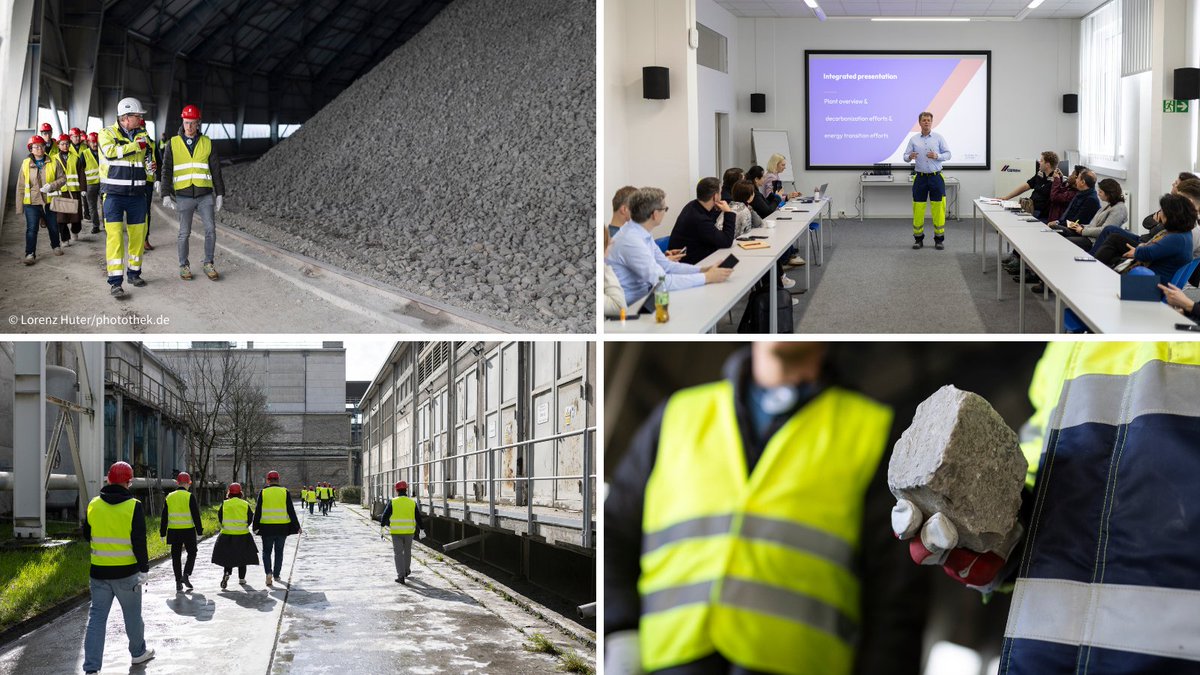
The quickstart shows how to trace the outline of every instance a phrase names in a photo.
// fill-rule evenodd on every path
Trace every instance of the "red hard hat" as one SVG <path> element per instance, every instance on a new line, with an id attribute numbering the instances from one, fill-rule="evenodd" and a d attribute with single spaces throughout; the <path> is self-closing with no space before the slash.
<path id="1" fill-rule="evenodd" d="M 52 131 L 52 126 L 48 123 L 43 123 L 40 128 L 43 131 Z"/>
<path id="2" fill-rule="evenodd" d="M 133 469 L 127 462 L 119 461 L 111 465 L 108 472 L 107 479 L 109 484 L 123 484 L 132 480 L 133 476 Z"/>
<path id="3" fill-rule="evenodd" d="M 199 108 L 194 105 L 186 105 L 182 111 L 181 118 L 187 120 L 197 120 L 201 118 L 201 114 Z"/>
<path id="4" fill-rule="evenodd" d="M 39 135 L 32 135 L 27 145 L 27 150 L 31 150 L 32 144 L 40 144 L 45 145 L 45 140 Z"/>
<path id="5" fill-rule="evenodd" d="M 228 488 L 228 493 L 231 495 L 242 495 L 242 488 L 240 484 L 235 482 L 230 484 Z"/>
<path id="6" fill-rule="evenodd" d="M 70 138 L 68 134 L 61 134 L 58 139 L 58 142 L 70 142 Z"/>
<path id="7" fill-rule="evenodd" d="M 76 127 L 70 129 L 70 135 L 83 136 L 84 132 L 80 129 Z"/>
<path id="8" fill-rule="evenodd" d="M 176 477 L 176 482 L 180 484 L 191 484 L 191 479 L 190 475 L 186 472 L 179 472 Z"/>
<path id="9" fill-rule="evenodd" d="M 281 477 L 277 471 L 269 471 L 266 476 L 267 480 L 277 480 Z"/>
<path id="10" fill-rule="evenodd" d="M 91 141 L 98 141 L 98 133 L 94 132 L 92 132 L 88 134 L 88 139 Z"/>
<path id="11" fill-rule="evenodd" d="M 406 481 L 400 481 L 395 484 L 395 490 L 403 490 L 407 489 L 408 485 Z"/>

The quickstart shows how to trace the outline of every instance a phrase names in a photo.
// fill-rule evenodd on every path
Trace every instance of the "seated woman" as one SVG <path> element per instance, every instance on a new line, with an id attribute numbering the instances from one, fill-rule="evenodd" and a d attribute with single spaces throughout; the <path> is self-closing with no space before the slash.
<path id="1" fill-rule="evenodd" d="M 783 190 L 780 175 L 787 169 L 787 162 L 783 155 L 776 153 L 769 158 L 766 167 L 766 172 L 763 185 L 760 187 L 760 191 L 765 191 L 763 196 L 776 207 L 783 202 L 800 196 L 800 192 L 793 192 L 789 193 Z"/>
<path id="2" fill-rule="evenodd" d="M 770 187 L 766 182 L 766 173 L 762 166 L 754 165 L 745 174 L 744 179 L 750 181 L 753 185 L 758 193 L 758 197 L 751 205 L 760 218 L 765 218 L 775 211 L 777 207 L 769 198 L 771 191 Z"/>
<path id="3" fill-rule="evenodd" d="M 1179 268 L 1192 260 L 1192 229 L 1196 226 L 1197 212 L 1190 200 L 1178 195 L 1166 194 L 1160 200 L 1160 210 L 1155 216 L 1157 222 L 1163 224 L 1163 230 L 1149 242 L 1135 247 L 1131 244 L 1127 244 L 1127 250 L 1121 257 L 1132 260 L 1148 268 L 1159 276 L 1161 284 L 1169 282 Z"/>
<path id="4" fill-rule="evenodd" d="M 740 237 L 753 228 L 762 227 L 762 220 L 753 208 L 753 202 L 760 199 L 753 183 L 747 180 L 740 180 L 731 187 L 731 199 L 729 203 L 730 208 L 734 210 L 736 218 L 735 238 Z"/>
<path id="5" fill-rule="evenodd" d="M 1106 227 L 1124 228 L 1129 218 L 1128 208 L 1120 185 L 1115 179 L 1107 178 L 1098 183 L 1098 193 L 1104 206 L 1092 219 L 1090 223 L 1085 224 L 1067 221 L 1061 230 L 1069 239 L 1085 250 L 1090 250 Z"/>
<path id="6" fill-rule="evenodd" d="M 735 167 L 726 170 L 723 175 L 721 189 L 721 200 L 728 202 L 732 200 L 732 188 L 737 182 L 743 179 L 744 175 L 742 169 Z"/>

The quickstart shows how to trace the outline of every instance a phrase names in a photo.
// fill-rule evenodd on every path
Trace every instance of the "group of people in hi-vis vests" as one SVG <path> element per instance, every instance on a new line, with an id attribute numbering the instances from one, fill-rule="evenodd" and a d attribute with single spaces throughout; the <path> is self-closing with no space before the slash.
<path id="1" fill-rule="evenodd" d="M 321 482 L 314 486 L 306 486 L 302 487 L 301 500 L 308 509 L 310 514 L 314 512 L 314 507 L 319 507 L 320 511 L 323 515 L 327 516 L 332 508 L 336 497 L 336 489 L 327 482 Z"/>
<path id="2" fill-rule="evenodd" d="M 114 599 L 120 603 L 134 665 L 153 659 L 154 651 L 145 645 L 140 596 L 148 575 L 145 508 L 132 494 L 133 470 L 127 462 L 115 462 L 108 471 L 107 483 L 88 505 L 82 527 L 91 549 L 90 586 L 92 599 L 85 636 L 85 673 L 101 670 L 107 619 Z M 217 513 L 220 530 L 213 549 L 212 562 L 224 569 L 220 587 L 225 591 L 234 567 L 239 571 L 239 584 L 246 584 L 246 568 L 259 562 L 258 549 L 251 534 L 261 537 L 266 586 L 273 587 L 282 570 L 283 552 L 287 535 L 303 533 L 287 489 L 279 485 L 280 473 L 271 470 L 253 508 L 246 500 L 240 483 L 231 483 Z M 194 569 L 198 537 L 203 531 L 198 503 L 191 491 L 191 477 L 185 471 L 176 475 L 176 489 L 165 497 L 159 534 L 170 544 L 177 593 L 194 590 L 189 578 Z M 183 550 L 187 551 L 186 564 L 181 561 Z"/>
<path id="3" fill-rule="evenodd" d="M 839 675 L 874 673 L 917 675 L 922 664 L 923 572 L 914 563 L 942 567 L 948 577 L 981 593 L 1013 592 L 998 671 L 1005 675 L 1200 673 L 1200 469 L 1200 343 L 1050 342 L 1033 375 L 1028 395 L 1035 411 L 1020 433 L 1029 468 L 1013 543 L 988 551 L 969 550 L 933 528 L 942 513 L 921 513 L 887 491 L 887 443 L 899 436 L 889 407 L 836 385 L 826 376 L 824 344 L 757 342 L 730 358 L 722 381 L 676 391 L 646 422 L 610 477 L 605 509 L 605 673 L 699 674 L 781 673 Z M 955 508 L 994 508 L 958 503 Z"/>

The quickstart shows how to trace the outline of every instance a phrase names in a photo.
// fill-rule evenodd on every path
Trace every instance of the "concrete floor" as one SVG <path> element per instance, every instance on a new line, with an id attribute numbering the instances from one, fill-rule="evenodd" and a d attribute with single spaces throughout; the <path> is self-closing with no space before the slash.
<path id="1" fill-rule="evenodd" d="M 222 278 L 213 283 L 202 273 L 203 235 L 199 218 L 193 224 L 189 255 L 194 280 L 180 280 L 177 253 L 178 215 L 156 203 L 149 238 L 157 248 L 143 255 L 143 289 L 125 283 L 126 297 L 117 300 L 109 296 L 105 277 L 103 232 L 93 235 L 88 221 L 61 257 L 52 254 L 46 230 L 39 230 L 36 265 L 23 266 L 25 223 L 11 209 L 3 214 L 0 236 L 0 332 L 43 333 L 299 333 L 379 333 L 494 332 L 512 329 L 508 324 L 400 291 L 384 284 L 288 251 L 274 244 L 220 225 L 226 213 L 218 214 L 216 264 Z M 86 317 L 92 323 L 64 322 L 63 317 Z M 52 317 L 53 323 L 30 323 L 32 317 Z"/>
<path id="2" fill-rule="evenodd" d="M 209 562 L 215 537 L 200 544 L 191 593 L 175 594 L 170 562 L 152 568 L 143 603 L 147 645 L 157 650 L 154 660 L 132 667 L 118 605 L 109 616 L 104 673 L 169 672 L 312 673 L 377 672 L 420 673 L 554 673 L 560 662 L 554 657 L 525 650 L 529 635 L 540 632 L 565 651 L 576 652 L 595 668 L 594 651 L 557 630 L 555 624 L 524 610 L 459 571 L 458 565 L 422 545 L 414 546 L 413 574 L 406 587 L 396 583 L 390 542 L 360 508 L 338 504 L 329 516 L 303 514 L 304 534 L 288 538 L 282 577 L 287 584 L 266 589 L 262 566 L 248 570 L 246 587 L 236 585 L 236 571 L 226 592 L 219 589 L 221 570 Z M 82 641 L 89 609 L 86 604 L 5 647 L 0 654 L 0 672 L 29 674 L 82 672 Z"/>

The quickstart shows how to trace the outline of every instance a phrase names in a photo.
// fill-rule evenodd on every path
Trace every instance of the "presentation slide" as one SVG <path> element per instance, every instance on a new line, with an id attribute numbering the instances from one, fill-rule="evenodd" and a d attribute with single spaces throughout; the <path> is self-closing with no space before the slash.
<path id="1" fill-rule="evenodd" d="M 926 110 L 934 115 L 933 130 L 944 138 L 953 156 L 943 167 L 963 169 L 987 169 L 990 165 L 990 52 L 857 52 L 806 50 L 806 164 L 808 169 L 865 169 L 884 162 L 900 169 L 910 165 L 902 158 L 909 139 L 920 132 L 917 115 Z"/>

